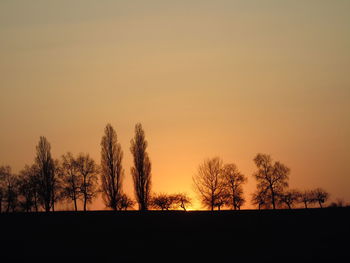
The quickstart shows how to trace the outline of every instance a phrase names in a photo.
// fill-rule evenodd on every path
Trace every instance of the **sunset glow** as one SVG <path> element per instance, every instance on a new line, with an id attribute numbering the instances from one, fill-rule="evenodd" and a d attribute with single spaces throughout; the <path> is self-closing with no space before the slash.
<path id="1" fill-rule="evenodd" d="M 290 187 L 304 190 L 322 186 L 330 192 L 332 201 L 338 198 L 350 201 L 350 18 L 350 1 L 205 1 L 159 1 L 93 1 L 46 1 L 0 1 L 0 165 L 10 165 L 15 173 L 34 160 L 36 146 L 40 136 L 46 136 L 51 144 L 53 158 L 60 158 L 65 152 L 88 153 L 99 165 L 100 161 L 100 144 L 106 124 L 110 122 L 116 131 L 124 153 L 123 166 L 125 170 L 124 190 L 129 196 L 134 197 L 130 168 L 132 164 L 130 145 L 136 123 L 142 123 L 148 143 L 147 150 L 152 163 L 152 193 L 187 193 L 194 202 L 190 210 L 203 209 L 194 192 L 192 178 L 201 162 L 207 158 L 218 156 L 226 163 L 235 163 L 240 171 L 249 178 L 243 192 L 247 200 L 243 208 L 253 208 L 249 201 L 257 183 L 251 175 L 256 169 L 253 160 L 257 153 L 266 153 L 290 167 Z M 106 208 L 99 197 L 89 208 L 98 210 Z"/>

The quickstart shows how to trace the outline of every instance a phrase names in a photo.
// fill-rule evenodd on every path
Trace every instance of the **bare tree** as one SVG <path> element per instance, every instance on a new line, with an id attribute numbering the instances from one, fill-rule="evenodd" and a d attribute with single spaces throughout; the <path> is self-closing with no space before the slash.
<path id="1" fill-rule="evenodd" d="M 327 201 L 329 197 L 329 193 L 324 190 L 320 188 L 318 188 L 313 191 L 314 196 L 314 200 L 318 202 L 320 206 L 320 208 L 324 207 L 321 205 L 323 204 Z"/>
<path id="2" fill-rule="evenodd" d="M 225 190 L 227 189 L 224 189 L 221 194 L 218 195 L 215 201 L 214 206 L 215 208 L 216 206 L 219 211 L 220 211 L 222 207 L 229 205 L 231 200 L 230 199 L 230 194 Z"/>
<path id="3" fill-rule="evenodd" d="M 11 171 L 11 167 L 9 166 L 3 166 L 1 167 L 0 167 L 1 193 L 1 198 L 3 203 L 3 199 L 4 200 L 6 204 L 6 212 L 15 211 L 15 209 L 17 205 L 17 190 L 18 182 L 17 178 Z"/>
<path id="4" fill-rule="evenodd" d="M 252 195 L 252 204 L 254 205 L 258 205 L 258 209 L 260 210 L 262 208 L 270 208 L 271 201 L 270 203 L 269 197 L 267 193 L 267 189 L 257 189 Z"/>
<path id="5" fill-rule="evenodd" d="M 247 182 L 247 178 L 242 174 L 238 171 L 237 166 L 234 164 L 226 164 L 223 168 L 223 175 L 225 187 L 227 192 L 228 196 L 227 200 L 229 205 L 233 207 L 234 210 L 237 210 L 245 201 L 243 197 L 243 190 L 242 185 Z"/>
<path id="6" fill-rule="evenodd" d="M 118 203 L 118 206 L 119 210 L 126 210 L 133 207 L 135 204 L 135 202 L 129 197 L 125 194 L 122 194 L 120 199 Z"/>
<path id="7" fill-rule="evenodd" d="M 117 135 L 113 127 L 109 123 L 105 128 L 105 133 L 101 141 L 101 172 L 102 194 L 103 199 L 106 206 L 114 210 L 118 210 L 118 203 L 121 196 L 122 190 L 122 181 L 124 173 L 124 170 L 122 166 L 123 152 L 120 144 L 117 139 Z"/>
<path id="8" fill-rule="evenodd" d="M 314 195 L 312 191 L 308 190 L 306 191 L 305 191 L 301 193 L 300 194 L 299 202 L 303 203 L 305 208 L 307 209 L 308 208 L 308 204 L 312 204 L 314 201 Z"/>
<path id="9" fill-rule="evenodd" d="M 279 200 L 281 204 L 285 204 L 289 209 L 292 209 L 294 203 L 297 203 L 301 195 L 302 194 L 298 191 L 296 190 L 289 190 L 279 195 Z"/>
<path id="10" fill-rule="evenodd" d="M 51 203 L 52 201 L 51 207 L 52 211 L 55 211 L 55 205 L 56 203 L 61 201 L 64 197 L 63 193 L 63 189 L 62 176 L 63 178 L 62 172 L 62 168 L 61 168 L 59 160 L 55 159 L 53 162 L 53 176 L 52 180 Z"/>
<path id="11" fill-rule="evenodd" d="M 203 205 L 209 208 L 213 211 L 215 206 L 217 206 L 219 200 L 225 192 L 224 182 L 222 172 L 223 163 L 221 159 L 217 157 L 205 160 L 198 168 L 198 172 L 193 178 L 194 187 L 196 191 L 200 198 Z"/>
<path id="12" fill-rule="evenodd" d="M 174 197 L 175 202 L 177 205 L 179 207 L 185 211 L 186 211 L 186 207 L 190 206 L 191 204 L 191 198 L 185 193 L 178 193 L 180 194 L 175 194 Z"/>
<path id="13" fill-rule="evenodd" d="M 242 205 L 245 203 L 245 198 L 244 200 L 243 196 L 241 196 L 243 197 L 239 196 L 236 198 L 237 208 L 239 210 L 240 210 Z"/>
<path id="14" fill-rule="evenodd" d="M 31 166 L 25 165 L 24 169 L 21 170 L 19 174 L 18 183 L 19 204 L 23 210 L 28 212 L 33 210 L 37 212 L 38 210 L 38 203 L 39 197 L 38 193 L 37 172 L 37 167 L 34 165 Z"/>
<path id="15" fill-rule="evenodd" d="M 75 211 L 79 210 L 78 209 L 77 204 L 78 198 L 79 200 L 81 194 L 80 189 L 80 187 L 82 183 L 82 177 L 78 170 L 78 167 L 77 162 L 73 155 L 69 152 L 62 156 L 62 162 L 61 167 L 62 165 L 63 181 L 63 191 L 64 195 L 69 201 L 73 201 Z"/>
<path id="16" fill-rule="evenodd" d="M 35 161 L 38 168 L 39 175 L 38 178 L 39 188 L 39 192 L 40 200 L 46 212 L 49 212 L 53 204 L 54 204 L 53 195 L 54 188 L 53 187 L 55 183 L 54 176 L 55 178 L 55 172 L 54 161 L 51 156 L 51 147 L 49 143 L 45 137 L 41 136 L 38 144 L 36 148 L 36 157 Z"/>
<path id="17" fill-rule="evenodd" d="M 3 204 L 4 200 L 5 202 L 7 187 L 6 179 L 11 173 L 11 167 L 9 166 L 0 166 L 0 213 L 2 212 Z"/>
<path id="18" fill-rule="evenodd" d="M 161 193 L 160 194 L 156 194 L 151 198 L 150 205 L 152 208 L 164 210 L 169 210 L 173 205 L 176 200 L 175 199 L 173 196 Z"/>
<path id="19" fill-rule="evenodd" d="M 77 171 L 80 175 L 81 179 L 81 183 L 79 188 L 80 190 L 81 196 L 83 200 L 83 210 L 86 211 L 87 205 L 87 203 L 91 203 L 93 199 L 97 196 L 97 182 L 98 180 L 97 175 L 99 171 L 97 166 L 94 160 L 87 154 L 81 154 L 77 157 L 76 162 Z"/>
<path id="20" fill-rule="evenodd" d="M 130 149 L 133 156 L 134 165 L 131 169 L 131 173 L 133 178 L 135 195 L 139 206 L 139 210 L 148 210 L 150 200 L 151 182 L 151 163 L 147 152 L 146 151 L 147 146 L 147 142 L 145 138 L 145 134 L 141 124 L 139 122 L 135 127 L 135 137 L 131 141 L 131 145 Z"/>
<path id="21" fill-rule="evenodd" d="M 272 160 L 270 156 L 265 154 L 257 154 L 254 160 L 258 170 L 254 175 L 257 181 L 257 185 L 258 191 L 262 191 L 269 190 L 265 193 L 269 195 L 273 209 L 277 208 L 276 207 L 276 198 L 279 194 L 283 192 L 286 187 L 288 187 L 288 176 L 290 172 L 289 168 L 280 162 L 276 162 L 272 165 Z"/>

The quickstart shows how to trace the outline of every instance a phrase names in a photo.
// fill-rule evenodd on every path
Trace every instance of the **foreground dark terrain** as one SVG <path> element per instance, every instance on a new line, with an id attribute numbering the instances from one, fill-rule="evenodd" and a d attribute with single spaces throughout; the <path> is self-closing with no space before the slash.
<path id="1" fill-rule="evenodd" d="M 171 261 L 184 262 L 190 261 L 195 262 L 207 261 L 218 262 L 246 262 L 254 260 L 256 262 L 311 262 L 326 261 L 335 262 L 343 258 L 349 261 L 350 213 L 350 208 L 326 208 L 328 209 L 245 211 L 197 212 L 183 212 L 177 211 L 163 212 L 153 211 L 142 213 L 136 211 L 124 212 L 98 211 L 85 213 L 81 212 L 30 213 L 0 214 L 1 232 L 1 262 L 9 262 L 13 259 L 39 259 L 49 262 L 59 258 L 70 260 L 75 259 L 80 262 L 86 259 L 94 259 L 101 262 L 126 262 L 130 261 L 155 262 L 167 262 Z"/>

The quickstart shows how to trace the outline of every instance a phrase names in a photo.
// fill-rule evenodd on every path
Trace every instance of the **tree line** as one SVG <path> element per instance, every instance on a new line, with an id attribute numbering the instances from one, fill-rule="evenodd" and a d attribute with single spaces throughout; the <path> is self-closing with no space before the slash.
<path id="1" fill-rule="evenodd" d="M 12 173 L 10 166 L 0 166 L 0 212 L 29 211 L 55 211 L 56 204 L 60 202 L 73 202 L 75 212 L 78 210 L 78 202 L 81 201 L 83 205 L 82 210 L 86 211 L 89 204 L 101 193 L 105 206 L 114 210 L 122 210 L 135 206 L 135 201 L 123 192 L 123 186 L 124 170 L 122 164 L 123 154 L 115 129 L 108 123 L 101 141 L 101 164 L 99 165 L 87 154 L 80 154 L 76 156 L 69 152 L 63 155 L 58 159 L 54 159 L 51 154 L 51 146 L 46 137 L 41 136 L 36 147 L 36 156 L 32 165 L 27 165 L 16 175 Z M 131 141 L 130 149 L 134 160 L 134 166 L 130 169 L 133 178 L 136 201 L 140 210 L 147 210 L 150 202 L 151 176 L 151 163 L 147 151 L 147 141 L 141 124 L 136 124 L 134 137 Z M 100 179 L 101 184 L 97 183 Z"/>
<path id="2" fill-rule="evenodd" d="M 100 193 L 106 207 L 113 210 L 126 210 L 138 205 L 138 209 L 143 211 L 151 209 L 163 210 L 178 209 L 186 210 L 192 203 L 191 198 L 185 193 L 166 194 L 166 193 L 151 194 L 151 163 L 147 150 L 148 145 L 142 125 L 138 123 L 135 127 L 135 134 L 130 143 L 130 151 L 133 157 L 133 165 L 130 171 L 133 180 L 135 200 L 128 196 L 123 190 L 123 183 L 125 172 L 122 164 L 124 155 L 115 130 L 110 123 L 106 125 L 101 142 L 101 161 L 99 165 L 87 154 L 81 153 L 75 156 L 69 152 L 62 155 L 60 159 L 54 159 L 51 154 L 51 146 L 46 137 L 41 136 L 36 147 L 36 154 L 33 164 L 25 166 L 17 175 L 12 173 L 10 166 L 0 166 L 0 212 L 7 212 L 24 211 L 29 212 L 48 211 L 54 211 L 57 203 L 72 203 L 75 211 L 81 210 L 86 211 L 88 207 Z M 257 180 L 256 190 L 252 196 L 251 203 L 259 209 L 294 208 L 299 202 L 306 208 L 316 203 L 322 208 L 324 204 L 329 198 L 329 194 L 321 188 L 303 191 L 288 188 L 290 169 L 281 162 L 273 162 L 271 156 L 264 154 L 257 154 L 254 160 L 257 169 L 253 176 Z M 202 205 L 211 210 L 229 209 L 238 210 L 245 204 L 246 200 L 244 196 L 243 186 L 247 181 L 247 177 L 241 173 L 234 163 L 224 164 L 221 158 L 215 157 L 204 161 L 199 167 L 193 179 L 194 188 Z M 341 206 L 342 202 L 331 204 L 334 206 Z M 80 209 L 78 204 L 83 204 Z"/>
<path id="3" fill-rule="evenodd" d="M 306 208 L 316 203 L 322 208 L 324 204 L 329 198 L 329 193 L 321 188 L 317 188 L 313 190 L 300 191 L 295 189 L 289 189 L 289 178 L 290 170 L 287 166 L 280 162 L 273 162 L 270 155 L 258 153 L 254 159 L 255 164 L 257 169 L 253 176 L 257 182 L 256 190 L 252 195 L 251 203 L 259 209 L 294 208 L 298 203 L 301 204 Z M 217 209 L 219 210 L 223 207 L 236 210 L 240 208 L 246 201 L 244 197 L 243 186 L 247 181 L 247 177 L 240 172 L 234 163 L 224 164 L 220 158 L 217 157 L 205 160 L 198 168 L 197 174 L 193 177 L 194 187 L 203 205 L 212 210 Z M 343 204 L 339 201 L 338 204 L 334 203 L 333 206 L 338 206 Z"/>

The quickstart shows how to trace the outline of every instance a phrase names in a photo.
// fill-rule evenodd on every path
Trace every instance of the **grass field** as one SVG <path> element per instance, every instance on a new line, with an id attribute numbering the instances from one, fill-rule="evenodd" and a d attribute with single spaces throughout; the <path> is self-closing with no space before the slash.
<path id="1" fill-rule="evenodd" d="M 136 211 L 117 212 L 107 211 L 82 212 L 28 213 L 0 214 L 1 230 L 1 255 L 8 263 L 12 259 L 24 259 L 29 258 L 44 259 L 48 262 L 58 259 L 76 259 L 80 261 L 97 259 L 101 262 L 127 262 L 131 261 L 154 262 L 201 262 L 205 261 L 220 262 L 246 262 L 250 261 L 261 262 L 316 262 L 321 261 L 339 262 L 341 258 L 349 260 L 350 216 L 350 208 L 329 208 L 325 209 L 279 210 L 264 210 L 260 211 L 252 210 L 211 212 L 205 211 L 184 212 L 180 211 L 171 211 L 167 212 L 151 211 L 143 213 Z"/>

